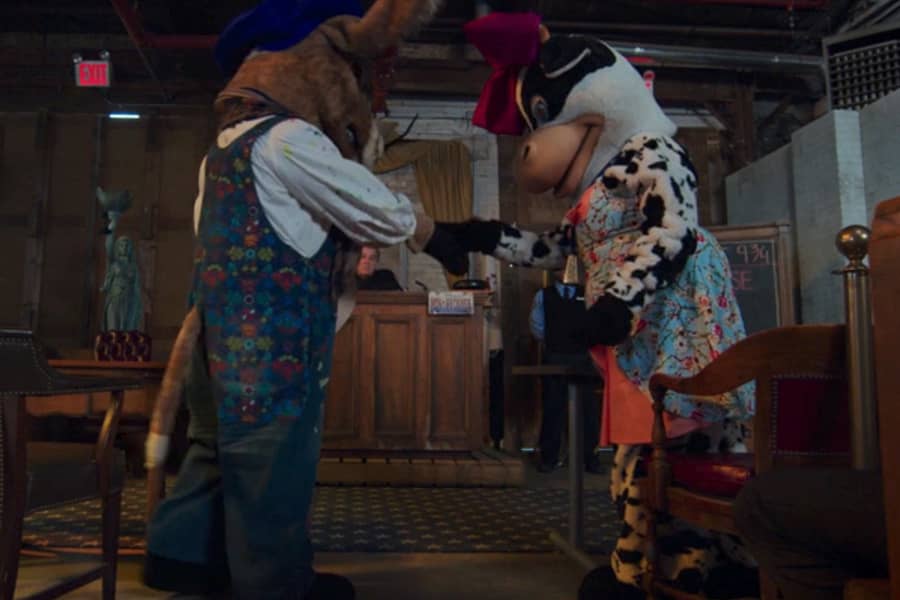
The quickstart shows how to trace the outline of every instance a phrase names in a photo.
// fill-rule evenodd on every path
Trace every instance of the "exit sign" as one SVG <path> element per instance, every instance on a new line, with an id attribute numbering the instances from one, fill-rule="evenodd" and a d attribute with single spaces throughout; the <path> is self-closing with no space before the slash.
<path id="1" fill-rule="evenodd" d="M 75 70 L 76 82 L 79 87 L 109 87 L 111 76 L 111 65 L 109 61 L 102 61 L 82 60 L 74 64 Z"/>

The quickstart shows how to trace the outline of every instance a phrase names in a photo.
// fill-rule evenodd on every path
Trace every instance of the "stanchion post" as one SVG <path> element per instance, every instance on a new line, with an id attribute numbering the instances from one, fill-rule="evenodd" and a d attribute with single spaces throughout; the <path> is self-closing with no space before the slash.
<path id="1" fill-rule="evenodd" d="M 879 448 L 876 400 L 875 396 L 872 333 L 872 318 L 868 269 L 863 261 L 868 251 L 869 229 L 861 225 L 847 226 L 839 232 L 836 239 L 837 248 L 848 261 L 847 265 L 837 273 L 841 274 L 843 279 L 847 334 L 847 356 L 850 409 L 852 467 L 861 470 L 874 470 L 879 468 Z"/>

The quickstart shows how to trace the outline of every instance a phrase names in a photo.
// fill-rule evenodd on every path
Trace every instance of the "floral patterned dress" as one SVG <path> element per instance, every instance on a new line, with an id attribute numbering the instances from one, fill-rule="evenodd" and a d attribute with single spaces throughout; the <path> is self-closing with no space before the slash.
<path id="1" fill-rule="evenodd" d="M 638 587 L 645 569 L 646 515 L 641 505 L 639 480 L 643 476 L 641 457 L 650 441 L 653 414 L 648 382 L 655 372 L 683 378 L 694 375 L 746 334 L 731 282 L 731 273 L 726 255 L 713 236 L 697 224 L 697 175 L 684 149 L 669 135 L 643 133 L 633 136 L 604 167 L 557 228 L 539 234 L 504 224 L 493 256 L 510 263 L 548 269 L 561 269 L 569 255 L 576 253 L 586 272 L 585 301 L 592 308 L 603 294 L 613 296 L 628 306 L 631 330 L 626 340 L 614 346 L 596 345 L 590 352 L 604 380 L 604 396 L 600 444 L 616 446 L 611 478 L 611 494 L 620 509 L 623 525 L 611 562 L 618 581 Z M 687 446 L 685 437 L 701 438 L 710 451 L 745 451 L 743 422 L 754 412 L 754 387 L 751 383 L 717 398 L 698 399 L 670 392 L 665 399 L 667 433 L 674 448 Z M 673 520 L 659 528 L 666 549 L 661 550 L 661 574 L 695 591 L 719 575 L 754 564 L 735 540 L 693 528 Z"/>
<path id="2" fill-rule="evenodd" d="M 613 357 L 608 368 L 617 368 L 649 405 L 649 379 L 655 372 L 680 377 L 690 377 L 746 335 L 731 282 L 731 272 L 726 255 L 713 236 L 695 224 L 697 245 L 678 278 L 671 285 L 656 292 L 654 300 L 645 307 L 630 337 L 623 343 L 613 348 L 598 349 Z M 579 203 L 567 216 L 567 220 L 574 228 L 579 256 L 586 271 L 586 302 L 591 306 L 604 291 L 607 284 L 624 263 L 635 242 L 641 235 L 637 196 L 631 195 L 613 195 L 601 184 L 587 189 Z M 719 398 L 720 406 L 696 402 L 682 394 L 669 393 L 665 400 L 667 413 L 700 423 L 719 423 L 726 418 L 745 419 L 753 412 L 753 386 L 748 384 Z M 649 443 L 649 424 L 630 424 L 647 430 L 640 440 L 608 439 L 611 443 L 634 442 Z"/>
<path id="3" fill-rule="evenodd" d="M 732 286 L 728 258 L 711 233 L 692 223 L 697 245 L 674 283 L 656 291 L 653 299 L 643 309 L 627 341 L 615 347 L 594 347 L 591 353 L 605 380 L 600 445 L 615 445 L 614 465 L 611 474 L 611 492 L 624 522 L 610 562 L 618 580 L 639 587 L 647 566 L 644 554 L 647 518 L 640 500 L 638 480 L 643 476 L 642 454 L 651 438 L 652 414 L 649 380 L 656 372 L 684 378 L 695 374 L 746 334 Z M 566 222 L 573 228 L 578 255 L 586 269 L 586 301 L 590 306 L 604 292 L 642 234 L 638 195 L 613 193 L 601 182 L 585 191 L 579 203 L 567 215 Z M 686 446 L 686 435 L 703 439 L 710 451 L 745 452 L 743 422 L 754 413 L 754 387 L 752 383 L 714 399 L 717 403 L 699 402 L 683 394 L 669 393 L 665 399 L 667 432 L 674 448 Z M 754 566 L 754 562 L 735 539 L 672 520 L 660 525 L 662 574 L 693 592 L 699 591 L 714 571 L 731 574 Z"/>

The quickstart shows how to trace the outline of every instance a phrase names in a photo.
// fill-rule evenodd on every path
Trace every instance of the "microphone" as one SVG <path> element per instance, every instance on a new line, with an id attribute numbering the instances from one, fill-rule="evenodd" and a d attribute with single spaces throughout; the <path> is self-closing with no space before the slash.
<path id="1" fill-rule="evenodd" d="M 414 283 L 421 288 L 424 292 L 428 292 L 429 290 L 427 286 L 419 280 L 415 280 Z"/>

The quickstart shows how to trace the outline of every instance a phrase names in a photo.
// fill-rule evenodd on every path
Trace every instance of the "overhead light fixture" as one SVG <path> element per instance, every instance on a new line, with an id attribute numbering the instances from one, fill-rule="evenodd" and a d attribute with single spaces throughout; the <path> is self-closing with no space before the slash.
<path id="1" fill-rule="evenodd" d="M 113 112 L 108 115 L 110 119 L 128 119 L 133 120 L 141 118 L 141 115 L 137 113 L 119 112 Z"/>

